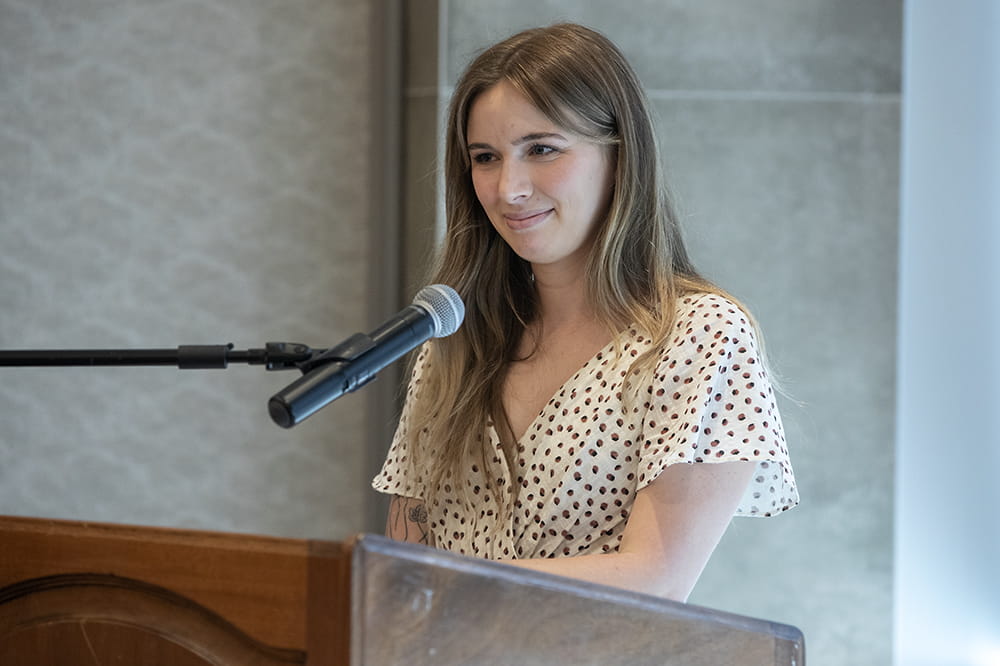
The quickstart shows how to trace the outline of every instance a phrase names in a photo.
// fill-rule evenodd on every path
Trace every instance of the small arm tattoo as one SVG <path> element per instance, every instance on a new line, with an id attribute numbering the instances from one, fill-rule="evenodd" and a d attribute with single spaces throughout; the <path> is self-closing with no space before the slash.
<path id="1" fill-rule="evenodd" d="M 419 543 L 426 545 L 432 545 L 429 527 L 428 513 L 423 502 L 419 500 L 396 496 L 390 503 L 386 531 L 387 535 L 398 540 Z"/>

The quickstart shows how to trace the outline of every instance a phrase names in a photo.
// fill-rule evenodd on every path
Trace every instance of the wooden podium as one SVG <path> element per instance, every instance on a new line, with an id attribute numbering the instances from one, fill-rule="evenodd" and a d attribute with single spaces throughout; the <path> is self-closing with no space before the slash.
<path id="1" fill-rule="evenodd" d="M 4 666 L 44 666 L 88 664 L 211 666 L 490 664 L 627 664 L 799 666 L 805 662 L 803 634 L 793 627 L 603 587 L 366 535 L 341 543 L 0 516 L 0 663 Z"/>

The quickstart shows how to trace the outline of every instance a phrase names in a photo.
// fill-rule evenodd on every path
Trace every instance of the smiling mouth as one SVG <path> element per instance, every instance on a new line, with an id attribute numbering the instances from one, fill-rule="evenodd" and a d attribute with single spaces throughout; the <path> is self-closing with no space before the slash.
<path id="1" fill-rule="evenodd" d="M 543 211 L 523 213 L 511 214 L 504 214 L 504 218 L 508 227 L 514 230 L 521 230 L 530 228 L 544 221 L 552 211 L 552 209 L 541 210 Z"/>

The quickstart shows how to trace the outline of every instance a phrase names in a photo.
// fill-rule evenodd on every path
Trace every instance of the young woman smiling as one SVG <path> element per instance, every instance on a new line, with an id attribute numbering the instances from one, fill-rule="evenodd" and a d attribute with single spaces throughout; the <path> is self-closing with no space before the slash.
<path id="1" fill-rule="evenodd" d="M 798 496 L 772 387 L 752 317 L 734 298 L 701 277 L 691 264 L 660 173 L 655 134 L 644 93 L 622 53 L 601 34 L 578 25 L 562 24 L 518 33 L 485 51 L 469 65 L 453 93 L 446 139 L 447 236 L 432 281 L 452 285 L 467 304 L 464 324 L 454 335 L 427 343 L 415 357 L 405 405 L 391 449 L 373 488 L 392 495 L 386 528 L 390 537 L 685 601 L 733 515 L 769 516 L 795 506 Z"/>

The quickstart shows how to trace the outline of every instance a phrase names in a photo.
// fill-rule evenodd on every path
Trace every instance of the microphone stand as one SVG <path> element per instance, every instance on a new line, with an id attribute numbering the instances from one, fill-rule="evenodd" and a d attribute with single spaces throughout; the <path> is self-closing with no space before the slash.
<path id="1" fill-rule="evenodd" d="M 300 369 L 303 373 L 328 362 L 350 360 L 328 357 L 325 350 L 313 350 L 303 344 L 282 342 L 267 342 L 264 348 L 234 350 L 232 343 L 221 345 L 184 345 L 171 349 L 103 350 L 96 349 L 66 350 L 26 350 L 0 351 L 0 367 L 108 366 L 175 366 L 180 369 L 226 369 L 229 363 L 246 363 L 250 365 L 263 365 L 268 370 Z"/>
<path id="2" fill-rule="evenodd" d="M 175 366 L 180 369 L 226 369 L 230 363 L 246 363 L 250 365 L 262 365 L 268 370 L 299 369 L 303 376 L 272 397 L 268 403 L 269 414 L 274 422 L 284 428 L 290 427 L 305 416 L 296 416 L 291 403 L 299 401 L 299 393 L 307 393 L 317 385 L 321 386 L 332 379 L 319 373 L 309 374 L 318 368 L 334 364 L 345 367 L 363 354 L 375 348 L 374 340 L 368 335 L 357 333 L 335 346 L 325 350 L 314 350 L 303 344 L 282 342 L 267 342 L 265 347 L 239 351 L 233 349 L 233 343 L 221 345 L 183 345 L 173 349 L 139 349 L 19 350 L 0 350 L 0 367 L 127 366 Z M 374 373 L 341 391 L 352 391 L 374 379 Z M 310 398 L 309 404 L 296 410 L 305 409 L 309 415 L 326 403 L 314 404 L 315 398 Z"/>

